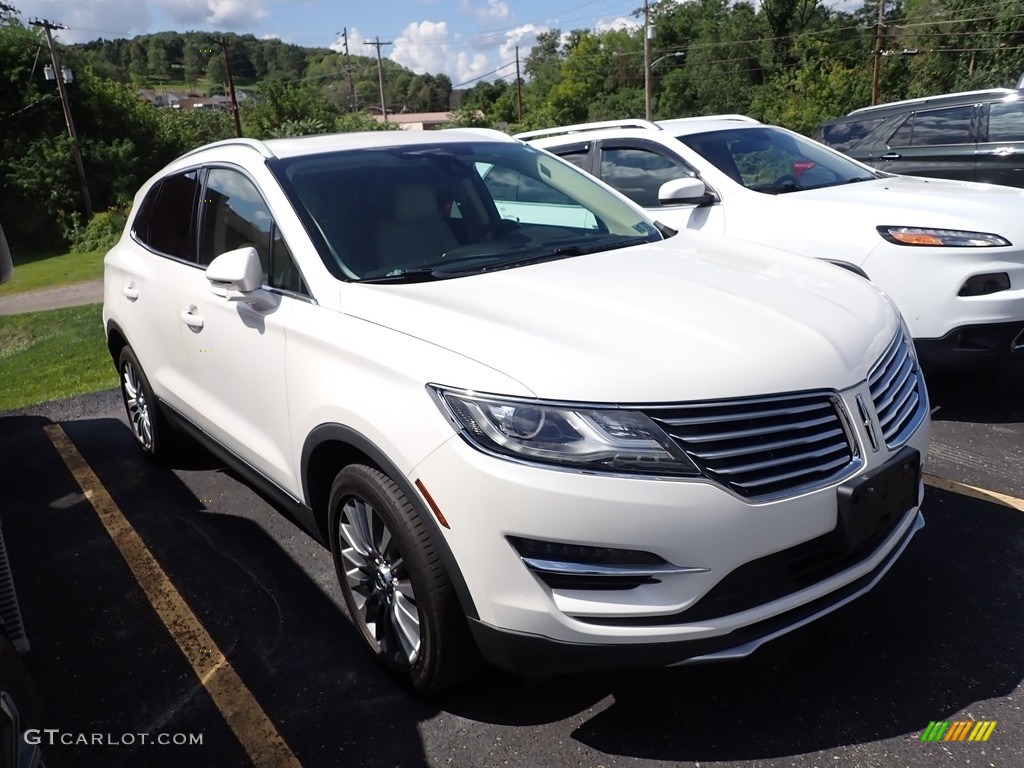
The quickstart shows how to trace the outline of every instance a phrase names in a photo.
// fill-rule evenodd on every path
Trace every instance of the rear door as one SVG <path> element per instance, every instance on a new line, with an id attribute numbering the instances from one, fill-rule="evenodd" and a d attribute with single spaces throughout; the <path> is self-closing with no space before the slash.
<path id="1" fill-rule="evenodd" d="M 970 181 L 975 180 L 976 170 L 975 158 L 980 119 L 979 105 L 972 104 L 911 112 L 887 139 L 885 151 L 873 153 L 872 164 L 880 170 L 892 173 L 934 177 Z"/>
<path id="2" fill-rule="evenodd" d="M 984 139 L 977 147 L 977 181 L 1024 188 L 1024 100 L 1016 100 L 993 102 L 983 107 Z"/>
<path id="3" fill-rule="evenodd" d="M 105 257 L 104 303 L 106 313 L 125 333 L 157 397 L 179 409 L 189 387 L 177 314 L 177 292 L 196 272 L 195 208 L 200 194 L 200 174 L 197 169 L 166 176 L 150 188 L 132 224 L 130 241 L 122 239 Z"/>

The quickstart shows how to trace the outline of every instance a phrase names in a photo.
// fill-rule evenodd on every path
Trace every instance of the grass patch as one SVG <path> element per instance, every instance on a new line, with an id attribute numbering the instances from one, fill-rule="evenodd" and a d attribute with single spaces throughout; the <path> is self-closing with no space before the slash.
<path id="1" fill-rule="evenodd" d="M 103 274 L 103 258 L 106 251 L 99 250 L 85 253 L 73 253 L 54 255 L 45 255 L 22 258 L 15 256 L 13 277 L 10 282 L 0 287 L 0 296 L 26 291 L 59 286 L 101 278 Z"/>
<path id="2" fill-rule="evenodd" d="M 118 382 L 117 375 L 106 347 L 101 318 L 102 304 L 84 306 L 0 317 L 0 382 L 0 412 L 116 387 Z"/>

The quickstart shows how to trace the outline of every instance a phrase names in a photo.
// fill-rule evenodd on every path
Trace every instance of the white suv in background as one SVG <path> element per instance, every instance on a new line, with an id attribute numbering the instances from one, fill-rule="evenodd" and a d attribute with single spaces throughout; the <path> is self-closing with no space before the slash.
<path id="1" fill-rule="evenodd" d="M 580 166 L 646 209 L 652 217 L 675 229 L 694 229 L 762 243 L 840 264 L 867 276 L 894 300 L 907 320 L 923 362 L 935 367 L 968 367 L 1024 358 L 1024 190 L 965 182 L 892 175 L 873 169 L 798 134 L 738 114 L 658 121 L 626 120 L 576 125 L 524 133 L 518 136 Z"/>
<path id="2" fill-rule="evenodd" d="M 866 280 L 830 265 L 756 246 L 685 233 L 668 242 L 641 210 L 566 162 L 494 131 L 454 130 L 434 133 L 397 132 L 217 143 L 182 156 L 142 186 L 120 242 L 105 257 L 104 323 L 132 431 L 141 450 L 158 457 L 178 430 L 202 440 L 330 548 L 352 620 L 374 655 L 420 690 L 437 690 L 467 674 L 477 656 L 515 672 L 537 673 L 660 665 L 749 654 L 763 642 L 833 610 L 876 585 L 923 523 L 921 465 L 931 433 L 927 397 L 912 345 L 893 304 Z M 514 191 L 528 187 L 543 204 L 517 207 Z"/>

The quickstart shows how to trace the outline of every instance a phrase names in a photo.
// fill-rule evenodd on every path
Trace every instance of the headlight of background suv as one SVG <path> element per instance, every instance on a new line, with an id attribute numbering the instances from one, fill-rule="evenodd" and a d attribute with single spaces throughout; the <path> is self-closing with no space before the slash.
<path id="1" fill-rule="evenodd" d="M 999 235 L 979 232 L 899 226 L 877 226 L 877 231 L 886 240 L 894 244 L 914 246 L 969 247 L 995 247 L 1012 245 L 1009 241 Z"/>
<path id="2" fill-rule="evenodd" d="M 428 389 L 437 404 L 467 442 L 484 452 L 527 462 L 583 469 L 600 472 L 694 476 L 700 474 L 695 466 L 664 432 L 645 415 L 635 411 L 613 408 L 599 408 L 521 398 L 510 398 L 479 394 L 430 385 Z"/>

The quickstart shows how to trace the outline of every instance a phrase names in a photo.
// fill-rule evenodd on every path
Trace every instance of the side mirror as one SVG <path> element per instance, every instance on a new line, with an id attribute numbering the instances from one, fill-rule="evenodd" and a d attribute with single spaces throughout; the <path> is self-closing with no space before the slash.
<path id="1" fill-rule="evenodd" d="M 251 292 L 262 286 L 262 268 L 256 248 L 250 246 L 228 251 L 217 256 L 206 269 L 205 274 L 213 289 L 233 290 L 243 293 Z M 218 290 L 213 291 L 221 295 Z"/>
<path id="2" fill-rule="evenodd" d="M 702 204 L 711 202 L 714 198 L 702 180 L 691 177 L 684 177 L 665 182 L 659 189 L 658 197 L 659 203 L 663 205 L 676 204 Z"/>
<path id="3" fill-rule="evenodd" d="M 13 276 L 13 263 L 11 254 L 1 225 L 0 228 L 0 284 L 7 282 Z"/>
<path id="4" fill-rule="evenodd" d="M 269 292 L 261 290 L 263 282 L 263 271 L 257 250 L 250 246 L 225 252 L 216 257 L 205 270 L 206 277 L 214 294 L 225 298 L 229 301 L 245 303 L 260 311 L 271 309 L 277 305 L 276 298 Z"/>

